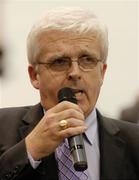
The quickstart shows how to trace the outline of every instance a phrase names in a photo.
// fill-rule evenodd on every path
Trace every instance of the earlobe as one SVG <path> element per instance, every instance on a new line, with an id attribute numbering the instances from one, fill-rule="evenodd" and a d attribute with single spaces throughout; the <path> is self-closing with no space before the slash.
<path id="1" fill-rule="evenodd" d="M 34 88 L 39 89 L 39 85 L 38 74 L 35 68 L 36 67 L 30 64 L 28 67 L 28 71 L 31 83 L 32 84 Z"/>

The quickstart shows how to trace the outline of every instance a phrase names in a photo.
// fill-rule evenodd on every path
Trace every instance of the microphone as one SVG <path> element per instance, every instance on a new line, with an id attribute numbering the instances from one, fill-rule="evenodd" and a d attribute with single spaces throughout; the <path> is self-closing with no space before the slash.
<path id="1" fill-rule="evenodd" d="M 84 144 L 82 134 L 74 136 L 68 138 L 68 141 L 71 153 L 73 160 L 74 169 L 77 171 L 83 171 L 87 169 L 88 168 L 86 156 Z M 69 101 L 73 103 L 77 104 L 77 100 L 74 93 L 71 88 L 66 87 L 59 90 L 58 94 L 58 98 L 59 102 L 65 101 Z"/>

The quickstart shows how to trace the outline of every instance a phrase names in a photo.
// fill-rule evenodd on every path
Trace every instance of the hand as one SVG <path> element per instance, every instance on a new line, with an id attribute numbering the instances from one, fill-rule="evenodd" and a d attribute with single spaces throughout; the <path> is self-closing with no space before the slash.
<path id="1" fill-rule="evenodd" d="M 68 138 L 68 137 L 83 133 L 87 128 L 84 121 L 84 115 L 82 111 L 78 105 L 72 103 L 67 101 L 63 101 L 47 111 L 44 116 L 32 131 L 25 139 L 26 146 L 28 153 L 29 151 L 34 159 L 34 160 L 38 160 L 49 155 L 53 152 L 54 152 L 57 147 L 64 139 L 64 138 Z M 65 120 L 68 122 L 68 126 L 66 129 L 62 129 L 59 125 L 60 120 Z"/>

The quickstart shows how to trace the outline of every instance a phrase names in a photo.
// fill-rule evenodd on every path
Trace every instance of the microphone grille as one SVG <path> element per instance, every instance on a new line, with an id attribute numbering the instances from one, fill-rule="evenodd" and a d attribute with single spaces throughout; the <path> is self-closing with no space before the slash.
<path id="1" fill-rule="evenodd" d="M 58 93 L 58 98 L 60 103 L 61 102 L 65 100 L 65 101 L 69 101 L 74 103 L 77 104 L 77 101 L 74 93 L 72 89 L 68 87 L 63 87 L 65 88 L 60 89 Z"/>

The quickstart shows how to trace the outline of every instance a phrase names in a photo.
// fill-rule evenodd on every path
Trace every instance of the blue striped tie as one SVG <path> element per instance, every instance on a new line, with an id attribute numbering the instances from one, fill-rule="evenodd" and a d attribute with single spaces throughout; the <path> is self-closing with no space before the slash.
<path id="1" fill-rule="evenodd" d="M 68 142 L 66 138 L 65 141 L 65 142 L 60 145 L 56 150 L 56 158 L 58 163 L 59 175 L 59 180 L 87 180 L 88 178 L 87 172 L 86 170 L 83 172 L 79 172 L 74 170 L 73 163 L 71 159 L 71 158 Z"/>

